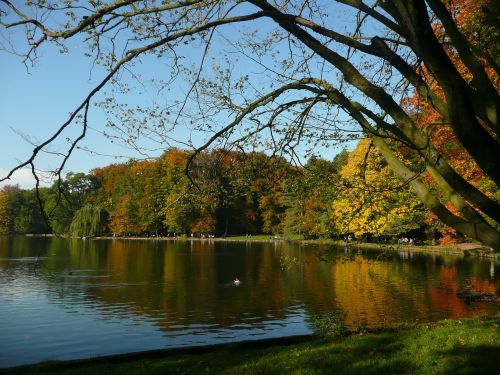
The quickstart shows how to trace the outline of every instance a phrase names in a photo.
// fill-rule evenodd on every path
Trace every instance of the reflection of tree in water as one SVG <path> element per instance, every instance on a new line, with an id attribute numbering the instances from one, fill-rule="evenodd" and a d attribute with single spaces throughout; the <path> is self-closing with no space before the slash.
<path id="1" fill-rule="evenodd" d="M 131 313 L 143 315 L 156 319 L 167 331 L 172 324 L 213 323 L 223 326 L 228 326 L 239 322 L 242 314 L 271 319 L 282 319 L 286 316 L 287 295 L 284 291 L 285 284 L 273 270 L 278 268 L 278 262 L 271 249 L 251 249 L 243 251 L 230 247 L 220 249 L 216 252 L 213 243 L 198 241 L 176 242 L 124 241 L 76 241 L 67 252 L 65 261 L 58 261 L 58 267 L 62 269 L 66 268 L 86 270 L 93 269 L 110 276 L 106 281 L 83 278 L 58 279 L 62 282 L 69 282 L 74 290 L 79 289 L 80 296 L 84 291 L 85 298 L 102 303 L 104 311 L 111 305 L 118 305 Z M 236 276 L 244 281 L 239 288 L 230 287 L 226 284 Z"/>
<path id="2" fill-rule="evenodd" d="M 482 285 L 487 284 L 490 289 L 495 287 L 494 283 L 486 277 L 489 272 L 487 263 L 476 260 L 474 264 L 464 263 L 460 258 L 434 257 L 417 253 L 399 260 L 397 253 L 386 251 L 367 251 L 361 252 L 351 249 L 347 252 L 340 248 L 319 248 L 314 253 L 319 261 L 329 263 L 334 286 L 333 290 L 337 309 L 345 312 L 345 319 L 348 326 L 379 324 L 386 321 L 391 322 L 416 319 L 427 320 L 434 320 L 444 316 L 466 316 L 477 313 L 490 311 L 493 307 L 484 305 L 475 307 L 473 311 L 457 298 L 456 294 L 463 279 L 458 276 L 466 272 L 472 272 Z M 446 268 L 454 270 L 456 276 L 446 280 L 454 287 L 443 290 L 437 280 Z M 437 300 L 432 296 L 439 296 Z"/>
<path id="3" fill-rule="evenodd" d="M 452 257 L 439 257 L 419 254 L 401 259 L 396 253 L 385 253 L 352 249 L 346 253 L 343 248 L 311 247 L 269 243 L 252 244 L 203 241 L 69 240 L 54 238 L 44 241 L 45 269 L 39 282 L 46 283 L 50 299 L 59 303 L 61 299 L 90 306 L 105 317 L 134 315 L 143 320 L 152 320 L 166 331 L 178 329 L 174 325 L 203 324 L 216 324 L 221 327 L 228 327 L 245 321 L 250 324 L 285 319 L 293 308 L 299 306 L 310 316 L 344 313 L 348 327 L 359 324 L 376 325 L 382 323 L 403 320 L 432 320 L 447 316 L 460 316 L 489 311 L 494 307 L 486 305 L 474 305 L 474 311 L 467 310 L 455 294 L 468 279 L 485 290 L 495 290 L 495 281 L 490 279 L 490 262 Z M 17 255 L 29 256 L 27 249 L 39 240 L 22 240 L 8 250 L 0 249 L 0 258 Z M 243 282 L 238 288 L 228 285 L 236 276 Z M 14 267 L 2 261 L 2 267 Z"/>
<path id="4" fill-rule="evenodd" d="M 279 258 L 280 266 L 281 270 L 286 271 L 288 271 L 297 266 L 301 264 L 300 263 L 299 258 L 291 254 L 289 254 L 284 252 L 280 254 Z"/>
<path id="5" fill-rule="evenodd" d="M 487 293 L 495 295 L 497 286 L 491 280 L 479 278 L 478 276 L 467 276 L 456 267 L 445 264 L 440 267 L 436 285 L 430 288 L 429 294 L 434 308 L 445 310 L 450 312 L 450 318 L 457 318 L 467 316 L 471 316 L 480 312 L 488 312 L 488 304 L 476 302 L 472 304 L 459 297 L 458 293 L 469 286 L 475 292 Z"/>

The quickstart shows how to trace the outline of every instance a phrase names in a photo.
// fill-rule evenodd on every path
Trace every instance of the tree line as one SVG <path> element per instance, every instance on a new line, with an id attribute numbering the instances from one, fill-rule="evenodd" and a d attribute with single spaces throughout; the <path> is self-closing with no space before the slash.
<path id="1" fill-rule="evenodd" d="M 35 175 L 38 155 L 63 136 L 65 129 L 76 124 L 81 132 L 70 139 L 54 173 L 60 176 L 69 157 L 87 133 L 90 109 L 97 103 L 109 117 L 104 134 L 139 149 L 144 138 L 167 146 L 174 129 L 187 127 L 194 136 L 202 135 L 204 143 L 198 151 L 220 144 L 231 144 L 234 149 L 251 145 L 293 155 L 298 144 L 312 148 L 348 138 L 354 133 L 363 133 L 399 178 L 399 184 L 408 185 L 436 219 L 460 233 L 495 248 L 500 248 L 500 206 L 497 193 L 500 176 L 499 120 L 500 116 L 499 12 L 498 0 L 340 0 L 333 2 L 302 0 L 271 1 L 261 0 L 229 1 L 208 0 L 174 1 L 163 4 L 142 0 L 91 1 L 84 7 L 70 0 L 62 7 L 56 3 L 39 0 L 19 4 L 4 0 L 0 4 L 0 31 L 13 52 L 27 65 L 37 60 L 39 51 L 51 43 L 65 53 L 72 53 L 65 43 L 84 43 L 90 66 L 99 65 L 106 70 L 93 88 L 70 113 L 65 121 L 2 179 L 8 179 L 18 169 L 29 166 Z M 125 99 L 133 92 L 149 91 L 159 97 L 150 104 L 136 105 L 136 101 Z M 363 187 L 367 197 L 361 207 L 372 206 L 370 213 L 377 208 L 372 189 Z M 152 68 L 150 77 L 138 67 L 151 59 L 160 62 L 161 69 Z M 184 97 L 168 94 L 183 86 Z M 371 222 L 385 228 L 382 216 Z M 230 207 L 226 203 L 215 211 L 229 211 Z M 89 210 L 88 214 L 100 218 L 100 212 Z M 213 214 L 214 226 L 223 226 Z M 187 195 L 181 192 L 171 203 Z M 191 144 L 191 139 L 182 139 L 183 144 Z M 479 177 L 467 173 L 478 170 Z M 412 152 L 400 152 L 405 146 Z"/>
<path id="2" fill-rule="evenodd" d="M 157 159 L 113 164 L 92 170 L 89 174 L 69 173 L 63 181 L 39 191 L 46 218 L 41 212 L 35 189 L 23 190 L 16 186 L 6 186 L 0 192 L 0 232 L 4 234 L 48 233 L 82 237 L 105 235 L 121 236 L 210 235 L 225 236 L 246 234 L 299 235 L 303 238 L 344 238 L 348 235 L 369 240 L 393 238 L 407 235 L 431 240 L 435 235 L 443 241 L 460 240 L 457 232 L 439 222 L 414 195 L 409 185 L 402 183 L 368 139 L 361 139 L 352 152 L 342 151 L 330 161 L 312 156 L 303 166 L 293 166 L 282 157 L 271 157 L 262 152 L 247 153 L 221 150 L 205 151 L 195 156 L 186 171 L 186 166 L 193 154 L 173 147 Z"/>

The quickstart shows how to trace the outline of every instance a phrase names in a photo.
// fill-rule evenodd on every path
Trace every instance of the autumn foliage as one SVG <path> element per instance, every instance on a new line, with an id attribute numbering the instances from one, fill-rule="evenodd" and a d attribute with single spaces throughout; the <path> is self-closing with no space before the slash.
<path id="1" fill-rule="evenodd" d="M 409 111 L 413 113 L 419 128 L 425 131 L 433 145 L 442 157 L 448 161 L 455 171 L 467 181 L 496 202 L 500 202 L 500 194 L 495 183 L 491 180 L 459 142 L 451 125 L 439 114 L 431 100 L 423 100 L 416 91 L 404 104 Z M 498 56 L 498 28 L 492 25 L 492 16 L 487 9 L 493 9 L 493 2 L 489 0 L 461 0 L 453 2 L 446 2 L 448 9 L 453 16 L 458 27 L 465 37 L 479 47 L 487 51 L 493 56 Z M 455 229 L 441 223 L 434 213 L 430 212 L 426 219 L 427 224 L 437 229 L 441 235 L 440 244 L 453 244 L 460 241 L 461 237 Z M 445 50 L 448 56 L 462 76 L 468 82 L 472 82 L 473 76 L 461 60 L 456 50 L 450 44 Z M 439 98 L 444 100 L 443 90 L 434 78 L 432 73 L 423 64 L 420 68 L 420 74 L 432 90 Z M 482 59 L 482 63 L 488 75 L 496 89 L 500 89 L 500 80 L 486 60 Z M 445 38 L 446 34 L 442 24 L 434 23 L 434 31 L 438 38 Z M 442 197 L 445 207 L 459 218 L 460 212 L 453 204 Z M 428 186 L 433 187 L 432 177 L 425 173 L 424 180 Z M 498 226 L 495 222 L 490 220 L 490 225 Z"/>
<path id="2" fill-rule="evenodd" d="M 271 234 L 300 235 L 304 238 L 343 238 L 388 239 L 410 234 L 430 241 L 438 230 L 441 243 L 453 243 L 459 240 L 454 230 L 443 225 L 414 195 L 409 185 L 396 176 L 369 138 L 360 140 L 351 152 L 343 151 L 331 161 L 313 157 L 302 167 L 290 166 L 284 159 L 270 157 L 262 153 L 249 153 L 212 150 L 198 154 L 187 168 L 190 156 L 188 152 L 174 148 L 167 150 L 159 159 L 113 164 L 93 170 L 90 175 L 79 174 L 71 175 L 63 186 L 68 186 L 67 196 L 72 197 L 73 205 L 63 206 L 60 217 L 69 217 L 74 221 L 68 231 L 80 236 L 84 233 L 88 236 L 106 234 L 119 236 L 142 235 L 182 235 L 193 236 L 267 233 Z M 29 233 L 35 228 L 43 232 L 43 221 L 32 217 L 37 210 L 33 191 L 24 191 L 15 187 L 6 187 L 0 193 L 0 232 L 5 233 Z M 49 198 L 54 196 L 53 188 L 41 190 L 47 207 L 53 205 Z M 399 152 L 410 161 L 412 150 L 402 147 Z M 55 217 L 51 224 L 62 226 Z M 87 228 L 100 228 L 93 232 Z"/>
<path id="3" fill-rule="evenodd" d="M 268 233 L 273 234 L 300 235 L 306 238 L 329 238 L 342 237 L 349 233 L 359 236 L 369 234 L 374 237 L 404 233 L 423 225 L 421 206 L 388 168 L 368 140 L 363 139 L 351 153 L 344 151 L 331 161 L 312 157 L 303 167 L 292 167 L 283 158 L 273 158 L 261 153 L 228 152 L 221 150 L 206 151 L 194 158 L 186 173 L 186 167 L 190 154 L 180 149 L 168 149 L 159 159 L 113 164 L 93 170 L 90 175 L 78 174 L 69 176 L 65 195 L 73 200 L 71 205 L 64 201 L 58 203 L 59 216 L 50 218 L 52 225 L 78 236 L 89 236 L 107 233 L 118 236 L 141 235 L 219 235 Z M 0 193 L 0 229 L 2 233 L 29 233 L 36 227 L 31 222 L 40 222 L 38 231 L 47 231 L 42 219 L 33 217 L 38 207 L 33 191 L 26 191 L 13 187 L 6 187 Z M 54 188 L 41 190 L 46 207 L 53 207 Z M 31 194 L 32 199 L 20 198 Z"/>

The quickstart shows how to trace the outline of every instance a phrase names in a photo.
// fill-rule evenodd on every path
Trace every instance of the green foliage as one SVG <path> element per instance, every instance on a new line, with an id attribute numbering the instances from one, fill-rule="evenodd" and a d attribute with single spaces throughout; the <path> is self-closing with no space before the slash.
<path id="1" fill-rule="evenodd" d="M 345 336 L 348 332 L 347 328 L 345 324 L 345 320 L 346 314 L 341 312 L 327 312 L 319 315 L 315 315 L 311 317 L 312 327 L 313 330 L 318 336 L 328 338 L 336 338 L 340 337 Z"/>
<path id="2" fill-rule="evenodd" d="M 107 215 L 105 211 L 99 206 L 87 204 L 75 213 L 70 228 L 70 235 L 76 237 L 93 237 L 102 234 L 106 232 L 106 221 Z"/>
<path id="3" fill-rule="evenodd" d="M 191 163 L 188 177 L 185 172 L 189 152 L 170 148 L 158 160 L 136 161 L 111 165 L 92 171 L 90 175 L 69 173 L 64 180 L 40 191 L 53 233 L 69 233 L 73 236 L 94 236 L 107 231 L 115 235 L 188 234 L 283 234 L 288 237 L 317 238 L 333 238 L 341 234 L 348 233 L 396 236 L 421 226 L 425 213 L 405 185 L 397 190 L 391 187 L 402 184 L 386 166 L 378 153 L 366 158 L 367 165 L 363 168 L 365 144 L 361 144 L 352 152 L 343 151 L 331 161 L 313 157 L 302 167 L 290 167 L 283 158 L 272 158 L 262 153 L 231 152 L 216 150 L 201 152 Z M 0 191 L 0 233 L 43 233 L 51 231 L 42 219 L 34 190 L 25 191 L 15 187 L 8 187 Z M 366 190 L 367 182 L 373 189 Z"/>
<path id="4" fill-rule="evenodd" d="M 343 149 L 340 153 L 335 156 L 332 162 L 332 166 L 335 172 L 340 172 L 345 165 L 346 165 L 348 161 L 349 153 L 346 149 Z"/>
<path id="5" fill-rule="evenodd" d="M 11 224 L 8 229 L 8 233 L 28 233 L 32 234 L 49 233 L 50 229 L 43 217 L 41 213 L 38 199 L 35 190 L 22 190 L 16 187 L 10 190 L 8 201 L 7 212 L 10 217 L 7 221 Z M 42 196 L 47 192 L 43 189 L 39 192 Z"/>
<path id="6" fill-rule="evenodd" d="M 339 179 L 337 170 L 344 162 L 345 152 L 337 155 L 332 163 L 323 159 L 311 158 L 302 169 L 289 174 L 283 185 L 284 194 L 283 203 L 286 208 L 285 217 L 283 223 L 283 231 L 286 235 L 297 234 L 301 234 L 306 238 L 324 238 L 331 237 L 334 233 L 332 217 L 331 203 L 335 198 L 337 192 Z"/>
<path id="7" fill-rule="evenodd" d="M 51 228 L 54 233 L 61 234 L 68 233 L 74 216 L 76 211 L 83 207 L 86 201 L 90 200 L 98 187 L 98 181 L 94 176 L 81 173 L 68 173 L 65 179 L 59 183 L 57 182 L 47 189 L 43 189 L 43 196 L 44 208 L 48 216 Z"/>
<path id="8" fill-rule="evenodd" d="M 18 186 L 5 186 L 0 192 L 0 234 L 9 234 L 14 233 L 14 221 L 16 213 L 20 206 L 20 202 L 16 204 L 14 197 L 20 196 L 16 192 L 20 190 Z"/>

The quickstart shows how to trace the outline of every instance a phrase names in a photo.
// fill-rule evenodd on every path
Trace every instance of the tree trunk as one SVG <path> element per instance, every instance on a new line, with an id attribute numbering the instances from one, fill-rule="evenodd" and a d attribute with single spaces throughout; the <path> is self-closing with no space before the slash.
<path id="1" fill-rule="evenodd" d="M 408 181 L 411 186 L 418 197 L 442 222 L 458 231 L 460 233 L 492 247 L 496 250 L 500 250 L 500 232 L 492 227 L 458 194 L 453 189 L 435 168 L 430 165 L 427 167 L 440 189 L 447 197 L 460 211 L 463 217 L 459 217 L 450 212 L 439 200 L 435 195 L 430 192 L 420 178 L 416 178 L 416 174 L 412 171 L 403 163 L 398 158 L 386 142 L 386 138 L 381 137 L 366 119 L 353 105 L 344 95 L 337 91 L 332 91 L 329 95 L 330 99 L 342 107 L 366 130 L 365 134 L 372 139 L 374 144 L 388 163 L 389 167 L 405 181 Z"/>
<path id="2" fill-rule="evenodd" d="M 440 85 L 446 98 L 449 119 L 454 132 L 461 143 L 487 175 L 498 185 L 500 185 L 500 145 L 478 121 L 472 99 L 469 95 L 470 88 L 464 80 L 436 38 L 434 32 L 431 27 L 425 3 L 423 0 L 413 0 L 409 1 L 399 1 L 395 3 L 402 21 L 404 21 L 409 31 L 409 40 L 414 51 L 423 61 Z"/>
<path id="3" fill-rule="evenodd" d="M 465 217 L 464 218 L 456 216 L 449 211 L 428 189 L 419 178 L 414 178 L 415 174 L 410 170 L 400 161 L 382 138 L 369 134 L 375 145 L 387 161 L 392 170 L 408 182 L 421 201 L 444 223 L 455 229 L 459 232 L 482 243 L 490 246 L 497 251 L 500 250 L 500 232 L 493 228 L 481 218 L 477 218 L 473 209 L 464 204 L 459 204 L 461 198 L 455 197 L 451 197 L 452 203 L 456 203 L 462 207 L 457 207 Z M 448 195 L 452 194 L 450 188 Z"/>

